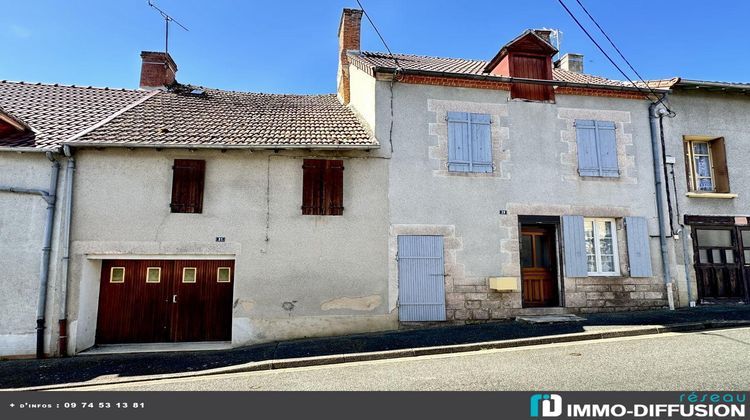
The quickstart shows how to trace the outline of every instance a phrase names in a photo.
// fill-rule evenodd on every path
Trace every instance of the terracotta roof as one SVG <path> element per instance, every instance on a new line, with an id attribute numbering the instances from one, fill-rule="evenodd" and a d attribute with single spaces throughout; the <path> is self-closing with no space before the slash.
<path id="1" fill-rule="evenodd" d="M 145 91 L 32 83 L 0 81 L 0 108 L 30 127 L 31 131 L 1 139 L 0 146 L 9 147 L 30 147 L 42 149 L 54 149 L 63 141 L 96 124 L 149 93 Z"/>
<path id="2" fill-rule="evenodd" d="M 136 147 L 144 146 L 179 147 L 239 147 L 278 148 L 289 147 L 322 148 L 376 148 L 378 144 L 350 109 L 340 103 L 335 95 L 288 95 L 235 92 L 185 86 L 181 86 L 173 90 L 160 92 L 85 135 L 69 143 Z M 203 93 L 193 95 L 194 90 Z"/>
<path id="3" fill-rule="evenodd" d="M 414 55 L 394 54 L 400 68 L 406 70 L 452 73 L 458 76 L 462 75 L 483 76 L 491 78 L 496 76 L 483 72 L 489 61 L 455 58 L 444 58 Z M 393 69 L 397 67 L 393 59 L 386 53 L 361 51 L 362 52 L 350 51 L 348 56 L 356 66 L 364 70 L 368 69 L 373 70 L 377 68 Z M 628 87 L 627 83 L 587 74 L 576 73 L 560 69 L 553 69 L 553 80 L 575 83 L 594 85 Z"/>

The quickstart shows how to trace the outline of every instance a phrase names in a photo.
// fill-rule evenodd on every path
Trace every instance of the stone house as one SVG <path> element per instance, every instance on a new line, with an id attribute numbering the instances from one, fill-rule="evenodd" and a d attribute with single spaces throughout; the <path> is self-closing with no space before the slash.
<path id="1" fill-rule="evenodd" d="M 0 356 L 75 354 L 100 344 L 201 342 L 203 348 L 221 348 L 286 339 L 397 329 L 402 323 L 445 321 L 459 323 L 510 318 L 525 314 L 576 313 L 657 308 L 730 299 L 746 302 L 750 237 L 743 243 L 747 221 L 742 160 L 747 85 L 724 85 L 702 94 L 708 83 L 675 79 L 651 82 L 650 86 L 677 115 L 674 119 L 658 114 L 639 86 L 585 74 L 581 55 L 568 54 L 555 61 L 548 31 L 527 30 L 484 61 L 361 51 L 361 10 L 344 9 L 339 26 L 337 95 L 278 95 L 225 91 L 176 82 L 177 64 L 167 53 L 142 52 L 140 90 L 125 90 L 0 81 L 0 236 L 3 240 L 0 283 L 10 292 L 0 297 Z M 709 158 L 714 172 L 691 169 Z M 653 136 L 656 119 L 663 123 L 664 137 Z M 664 141 L 665 155 L 654 149 L 655 140 Z M 666 196 L 662 213 L 655 197 Z"/>

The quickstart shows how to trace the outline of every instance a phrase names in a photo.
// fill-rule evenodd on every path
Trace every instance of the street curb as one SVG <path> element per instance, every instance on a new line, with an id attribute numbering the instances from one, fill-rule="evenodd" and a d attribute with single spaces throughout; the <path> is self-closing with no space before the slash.
<path id="1" fill-rule="evenodd" d="M 249 363 L 233 366 L 186 373 L 154 375 L 98 382 L 84 382 L 12 389 L 3 389 L 3 391 L 50 391 L 66 389 L 77 389 L 109 385 L 135 383 L 165 379 L 177 379 L 224 374 L 265 371 L 304 367 L 322 366 L 346 363 L 449 354 L 489 350 L 527 347 L 550 344 L 555 344 L 660 334 L 675 332 L 689 332 L 750 326 L 750 320 L 730 320 L 722 321 L 714 320 L 710 321 L 681 323 L 664 326 L 650 326 L 642 328 L 619 329 L 595 332 L 588 332 L 519 339 L 503 340 L 464 344 L 413 348 L 362 353 L 356 353 L 284 359 L 274 359 Z"/>

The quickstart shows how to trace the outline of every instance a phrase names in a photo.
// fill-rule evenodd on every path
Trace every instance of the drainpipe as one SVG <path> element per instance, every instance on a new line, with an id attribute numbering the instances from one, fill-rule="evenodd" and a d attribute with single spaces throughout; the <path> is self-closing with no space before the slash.
<path id="1" fill-rule="evenodd" d="M 671 277 L 666 237 L 666 229 L 664 217 L 663 190 L 663 184 L 660 155 L 659 122 L 661 117 L 666 115 L 667 111 L 663 108 L 658 108 L 658 103 L 652 103 L 649 107 L 649 114 L 651 138 L 653 165 L 656 194 L 657 215 L 659 228 L 659 238 L 661 254 L 662 270 L 666 289 L 669 308 L 671 310 L 675 310 L 673 291 L 673 285 Z"/>
<path id="2" fill-rule="evenodd" d="M 68 300 L 67 292 L 68 288 L 68 277 L 70 261 L 70 236 L 72 216 L 73 193 L 73 178 L 75 170 L 75 160 L 68 145 L 64 145 L 63 152 L 67 159 L 67 163 L 65 175 L 64 194 L 66 200 L 63 214 L 64 226 L 62 233 L 61 243 L 63 248 L 60 266 L 61 301 L 60 310 L 58 348 L 61 356 L 67 356 L 68 338 L 67 306 Z"/>

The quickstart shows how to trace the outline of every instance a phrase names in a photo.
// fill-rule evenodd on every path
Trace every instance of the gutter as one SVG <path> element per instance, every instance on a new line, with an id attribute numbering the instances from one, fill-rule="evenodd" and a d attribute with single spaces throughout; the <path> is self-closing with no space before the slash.
<path id="1" fill-rule="evenodd" d="M 49 275 L 51 247 L 56 204 L 56 191 L 59 174 L 60 166 L 59 162 L 55 159 L 52 152 L 47 151 L 46 156 L 51 163 L 50 184 L 49 190 L 34 189 L 6 186 L 0 186 L 0 192 L 37 195 L 41 196 L 47 204 L 47 210 L 42 251 L 42 256 L 39 279 L 39 295 L 37 304 L 36 319 L 36 357 L 41 359 L 45 357 L 44 348 L 45 312 L 47 304 L 47 289 L 49 281 Z"/>
<path id="2" fill-rule="evenodd" d="M 659 122 L 667 112 L 664 108 L 658 108 L 658 103 L 652 103 L 649 107 L 649 115 L 653 166 L 656 194 L 657 215 L 658 221 L 662 271 L 666 289 L 669 308 L 671 310 L 675 310 L 673 291 L 673 284 L 670 271 L 669 261 L 666 237 L 666 227 L 664 218 L 663 187 L 664 182 L 662 178 L 660 143 L 660 135 Z"/>
<path id="3" fill-rule="evenodd" d="M 59 328 L 58 347 L 61 356 L 67 356 L 68 338 L 68 323 L 67 319 L 68 305 L 68 277 L 70 262 L 70 235 L 72 219 L 73 191 L 73 180 L 76 164 L 70 148 L 67 145 L 63 147 L 63 152 L 67 159 L 64 188 L 65 204 L 63 216 L 64 224 L 61 241 L 62 245 L 62 255 L 60 267 L 61 302 L 60 309 L 61 313 L 58 323 Z"/>
<path id="4" fill-rule="evenodd" d="M 125 143 L 101 142 L 66 142 L 64 146 L 87 147 L 101 148 L 108 147 L 132 148 L 171 149 L 213 149 L 220 150 L 224 149 L 241 150 L 297 150 L 301 149 L 322 150 L 371 150 L 380 148 L 380 144 L 372 145 L 294 145 L 234 145 L 212 144 L 177 144 L 141 143 L 137 144 Z"/>

